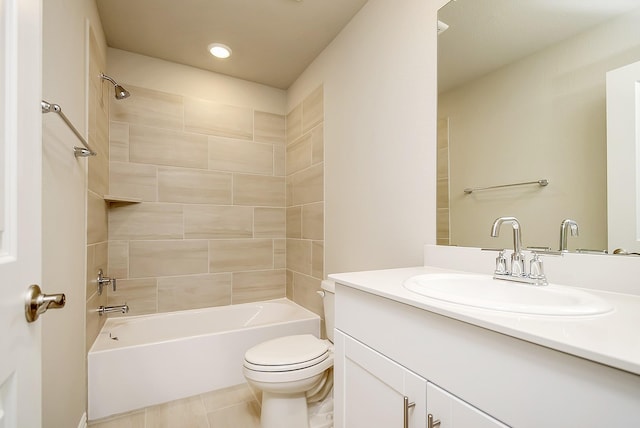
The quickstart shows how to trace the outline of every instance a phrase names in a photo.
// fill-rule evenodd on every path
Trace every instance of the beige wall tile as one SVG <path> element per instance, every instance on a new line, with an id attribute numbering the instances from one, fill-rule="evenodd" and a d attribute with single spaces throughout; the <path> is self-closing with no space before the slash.
<path id="1" fill-rule="evenodd" d="M 110 164 L 110 173 L 109 186 L 111 195 L 135 198 L 139 198 L 145 201 L 155 202 L 157 198 L 157 167 L 152 165 L 130 163 L 126 162 L 115 162 L 113 160 Z"/>
<path id="2" fill-rule="evenodd" d="M 291 202 L 286 202 L 291 205 L 300 205 L 310 203 L 323 201 L 324 197 L 324 175 L 323 171 L 324 163 L 320 163 L 304 170 L 296 173 L 288 177 L 288 181 L 291 186 Z"/>
<path id="3" fill-rule="evenodd" d="M 253 140 L 253 110 L 249 108 L 221 104 L 206 100 L 191 98 L 185 98 L 184 102 L 185 114 L 184 112 L 185 126 L 185 130 L 198 133 L 249 140 Z"/>
<path id="4" fill-rule="evenodd" d="M 209 255 L 210 259 L 209 266 L 210 272 L 234 272 L 252 270 L 258 270 L 271 269 L 273 266 L 273 244 L 271 239 L 246 239 L 244 240 L 215 240 L 209 241 Z"/>
<path id="5" fill-rule="evenodd" d="M 274 176 L 286 176 L 286 150 L 285 146 L 274 146 Z"/>
<path id="6" fill-rule="evenodd" d="M 322 124 L 314 128 L 311 132 L 312 148 L 312 164 L 323 162 L 324 158 L 324 132 Z"/>
<path id="7" fill-rule="evenodd" d="M 184 235 L 183 216 L 182 206 L 170 204 L 142 203 L 138 204 L 130 204 L 124 205 L 111 209 L 109 215 L 109 237 L 113 240 L 151 240 L 174 239 L 182 239 Z"/>
<path id="8" fill-rule="evenodd" d="M 449 208 L 449 184 L 448 177 L 444 179 L 438 179 L 436 184 L 436 193 L 437 191 L 436 200 L 436 205 L 438 209 L 442 209 Z"/>
<path id="9" fill-rule="evenodd" d="M 323 121 L 324 110 L 323 103 L 323 87 L 320 86 L 305 98 L 303 102 L 302 125 L 302 132 L 305 133 L 318 124 Z"/>
<path id="10" fill-rule="evenodd" d="M 107 272 L 109 272 L 109 276 L 119 279 L 124 279 L 128 278 L 129 258 L 129 245 L 128 241 L 116 241 L 110 240 L 108 247 L 108 267 Z"/>
<path id="11" fill-rule="evenodd" d="M 114 161 L 129 162 L 129 126 L 127 123 L 119 122 L 110 122 L 109 129 L 109 160 Z"/>
<path id="12" fill-rule="evenodd" d="M 87 244 L 92 244 L 100 242 L 107 241 L 107 205 L 103 198 L 90 191 L 88 192 L 87 209 Z"/>
<path id="13" fill-rule="evenodd" d="M 109 276 L 108 269 L 108 249 L 109 245 L 108 242 L 102 242 L 94 245 L 94 257 L 92 269 L 88 274 L 92 281 L 92 287 L 93 292 L 97 292 L 97 278 L 98 270 L 102 269 L 105 276 Z"/>
<path id="14" fill-rule="evenodd" d="M 133 86 L 121 82 L 127 89 L 131 93 L 131 97 L 124 100 L 116 100 L 111 97 L 110 114 L 110 120 L 120 122 L 127 122 L 132 124 L 150 126 L 160 128 L 179 130 L 183 129 L 183 104 L 181 96 L 174 95 L 153 90 Z"/>
<path id="15" fill-rule="evenodd" d="M 118 305 L 127 304 L 129 308 L 128 316 L 153 313 L 157 313 L 157 286 L 155 278 L 146 278 L 144 279 L 130 279 L 117 281 L 117 291 L 108 290 L 108 305 L 113 306 Z M 123 316 L 118 313 L 108 315 L 110 316 Z"/>
<path id="16" fill-rule="evenodd" d="M 302 239 L 323 240 L 324 238 L 324 202 L 319 202 L 302 206 Z"/>
<path id="17" fill-rule="evenodd" d="M 243 303 L 285 297 L 286 289 L 286 276 L 284 268 L 277 270 L 271 270 L 233 273 L 233 281 L 232 296 L 233 304 Z"/>
<path id="18" fill-rule="evenodd" d="M 104 150 L 98 150 L 99 146 L 95 144 L 91 147 L 98 153 L 97 156 L 92 156 L 88 158 L 88 189 L 102 196 L 108 194 L 109 176 L 109 156 L 108 149 Z"/>
<path id="19" fill-rule="evenodd" d="M 209 169 L 224 171 L 240 172 L 272 175 L 274 159 L 273 144 L 258 143 L 214 137 L 209 137 Z"/>
<path id="20" fill-rule="evenodd" d="M 277 144 L 286 144 L 286 116 L 258 111 L 254 111 L 254 140 L 261 142 L 269 142 Z"/>
<path id="21" fill-rule="evenodd" d="M 231 204 L 232 200 L 232 174 L 200 170 L 192 170 L 180 168 L 172 168 L 160 167 L 158 171 L 158 195 L 159 201 L 166 202 L 203 204 Z"/>
<path id="22" fill-rule="evenodd" d="M 320 279 L 324 279 L 324 241 L 312 241 L 312 270 L 311 275 L 316 278 Z"/>
<path id="23" fill-rule="evenodd" d="M 311 166 L 312 158 L 312 134 L 307 134 L 293 143 L 287 146 L 286 165 L 286 170 L 287 176 L 291 174 Z"/>
<path id="24" fill-rule="evenodd" d="M 437 180 L 448 180 L 449 174 L 449 154 L 448 147 L 443 148 L 439 148 L 437 151 L 437 168 L 436 166 L 437 174 Z"/>
<path id="25" fill-rule="evenodd" d="M 254 211 L 254 238 L 284 238 L 286 235 L 286 212 L 285 208 L 268 208 L 256 207 Z"/>
<path id="26" fill-rule="evenodd" d="M 286 268 L 286 239 L 273 239 L 274 261 L 274 269 L 281 269 Z"/>
<path id="27" fill-rule="evenodd" d="M 293 281 L 294 275 L 293 271 L 287 269 L 286 274 L 286 297 L 291 300 L 293 301 L 294 299 L 294 294 Z"/>
<path id="28" fill-rule="evenodd" d="M 130 260 L 129 273 L 131 278 L 140 278 L 208 273 L 208 246 L 206 240 L 191 240 L 185 241 L 178 240 L 174 241 L 130 241 L 129 256 Z"/>
<path id="29" fill-rule="evenodd" d="M 86 287 L 85 294 L 85 301 L 89 300 L 89 299 L 96 291 L 96 283 L 92 273 L 95 268 L 95 249 L 96 245 L 88 245 L 86 249 L 86 274 L 85 283 Z"/>
<path id="30" fill-rule="evenodd" d="M 321 280 L 294 272 L 293 277 L 294 297 L 293 301 L 321 316 L 323 316 L 323 310 L 322 299 L 317 291 L 321 290 Z"/>
<path id="31" fill-rule="evenodd" d="M 258 176 L 254 175 L 234 174 L 233 189 L 233 194 L 234 204 L 241 205 L 284 207 L 285 203 L 285 177 L 280 177 Z"/>
<path id="32" fill-rule="evenodd" d="M 292 109 L 287 116 L 286 121 L 286 138 L 287 144 L 291 144 L 301 136 L 302 136 L 302 103 Z"/>
<path id="33" fill-rule="evenodd" d="M 206 136 L 184 132 L 144 126 L 131 125 L 129 135 L 130 161 L 133 162 L 162 165 L 187 167 L 207 169 L 208 144 Z"/>
<path id="34" fill-rule="evenodd" d="M 231 304 L 231 274 L 226 273 L 222 274 L 211 274 L 158 278 L 158 312 L 164 312 L 225 305 Z"/>
<path id="35" fill-rule="evenodd" d="M 287 269 L 302 273 L 307 275 L 311 275 L 311 266 L 312 262 L 311 255 L 311 241 L 294 239 L 287 239 Z"/>
<path id="36" fill-rule="evenodd" d="M 184 205 L 184 217 L 185 239 L 203 238 L 207 239 L 240 238 L 249 238 L 253 237 L 253 208 L 249 207 L 233 206 L 216 206 L 194 205 Z"/>
<path id="37" fill-rule="evenodd" d="M 302 236 L 302 206 L 296 206 L 294 207 L 288 207 L 286 210 L 286 237 L 289 238 L 300 239 Z"/>

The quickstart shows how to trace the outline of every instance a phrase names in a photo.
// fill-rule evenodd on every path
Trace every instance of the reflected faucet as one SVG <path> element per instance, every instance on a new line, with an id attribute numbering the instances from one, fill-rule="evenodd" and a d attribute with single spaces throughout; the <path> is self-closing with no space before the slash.
<path id="1" fill-rule="evenodd" d="M 521 228 L 519 221 L 514 217 L 499 217 L 494 222 L 491 229 L 491 237 L 498 237 L 500 228 L 503 223 L 511 223 L 513 230 L 513 253 L 511 256 L 511 269 L 510 276 L 525 276 L 524 265 L 524 255 L 522 251 Z"/>
<path id="2" fill-rule="evenodd" d="M 561 224 L 560 235 L 560 242 L 559 251 L 564 252 L 568 252 L 567 240 L 569 230 L 572 236 L 579 236 L 579 230 L 577 222 L 573 220 L 569 219 L 564 219 Z"/>

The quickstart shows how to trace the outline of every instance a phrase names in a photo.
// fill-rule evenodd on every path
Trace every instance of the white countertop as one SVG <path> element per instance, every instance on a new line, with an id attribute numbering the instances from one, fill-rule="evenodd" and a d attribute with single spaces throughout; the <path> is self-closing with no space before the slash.
<path id="1" fill-rule="evenodd" d="M 404 288 L 402 283 L 412 276 L 433 273 L 469 273 L 426 266 L 420 267 L 333 274 L 328 276 L 337 283 L 477 326 L 623 370 L 640 375 L 640 296 L 608 292 L 590 289 L 585 291 L 604 299 L 614 307 L 613 311 L 604 314 L 584 316 L 557 316 L 535 315 L 495 311 L 450 303 L 416 294 Z"/>

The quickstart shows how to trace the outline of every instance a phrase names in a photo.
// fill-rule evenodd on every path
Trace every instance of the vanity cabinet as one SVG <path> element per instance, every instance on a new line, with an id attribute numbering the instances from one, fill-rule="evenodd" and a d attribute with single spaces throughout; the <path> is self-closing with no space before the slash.
<path id="1" fill-rule="evenodd" d="M 640 426 L 640 376 L 635 374 L 485 328 L 408 304 L 342 284 L 336 278 L 334 415 L 336 428 L 388 428 L 403 427 L 403 396 L 416 403 L 409 411 L 409 427 L 427 427 L 427 413 L 442 421 L 439 428 L 495 428 L 500 427 L 535 428 L 601 427 L 603 425 L 622 428 Z"/>
<path id="2" fill-rule="evenodd" d="M 430 413 L 435 421 L 440 420 L 440 428 L 507 428 L 507 426 L 447 392 L 420 376 L 336 329 L 335 333 L 336 357 L 335 367 L 340 375 L 336 375 L 336 392 L 340 391 L 337 398 L 335 417 L 335 428 L 416 427 L 427 428 L 427 417 Z"/>

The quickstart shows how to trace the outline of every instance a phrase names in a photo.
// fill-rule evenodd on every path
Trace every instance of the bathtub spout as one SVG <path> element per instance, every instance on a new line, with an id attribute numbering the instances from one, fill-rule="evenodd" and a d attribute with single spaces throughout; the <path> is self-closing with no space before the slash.
<path id="1" fill-rule="evenodd" d="M 129 309 L 128 304 L 123 304 L 125 305 L 109 306 L 99 306 L 98 311 L 99 315 L 101 316 L 106 313 L 112 313 L 119 312 L 124 313 L 122 314 L 128 313 Z"/>

